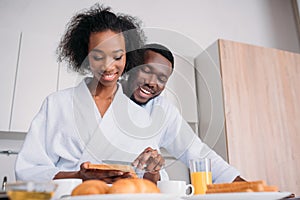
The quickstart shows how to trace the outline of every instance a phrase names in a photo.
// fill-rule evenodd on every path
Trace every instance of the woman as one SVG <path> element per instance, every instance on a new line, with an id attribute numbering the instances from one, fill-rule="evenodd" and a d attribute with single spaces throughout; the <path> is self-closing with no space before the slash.
<path id="1" fill-rule="evenodd" d="M 118 79 L 122 74 L 126 65 L 135 65 L 138 57 L 134 55 L 134 50 L 139 48 L 144 44 L 143 35 L 135 18 L 123 15 L 116 15 L 107 8 L 97 5 L 73 17 L 61 42 L 58 49 L 59 59 L 67 61 L 74 70 L 81 73 L 91 73 L 94 77 L 86 78 L 76 87 L 57 92 L 48 96 L 44 102 L 41 109 L 32 122 L 31 126 L 16 162 L 16 176 L 18 180 L 33 180 L 40 181 L 63 178 L 100 179 L 110 183 L 130 175 L 117 170 L 93 171 L 87 169 L 87 161 L 98 163 L 105 159 L 132 161 L 138 156 L 137 152 L 149 153 L 162 163 L 161 158 L 153 149 L 147 149 L 143 152 L 146 143 L 142 142 L 133 147 L 120 138 L 126 130 L 126 125 L 120 128 L 117 124 L 123 120 L 115 121 L 115 116 L 122 112 L 124 102 L 128 102 L 117 82 Z M 150 180 L 154 177 L 153 181 L 159 180 L 159 166 L 155 166 L 155 172 L 144 174 Z M 147 115 L 141 114 L 135 119 L 138 123 L 147 125 Z M 136 113 L 139 108 L 129 102 L 127 108 Z"/>

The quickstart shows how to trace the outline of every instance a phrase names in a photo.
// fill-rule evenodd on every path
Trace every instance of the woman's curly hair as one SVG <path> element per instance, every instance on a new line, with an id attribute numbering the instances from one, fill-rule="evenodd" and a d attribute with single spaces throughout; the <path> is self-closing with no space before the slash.
<path id="1" fill-rule="evenodd" d="M 140 27 L 141 22 L 136 18 L 128 15 L 118 14 L 117 15 L 110 11 L 111 7 L 104 7 L 98 4 L 96 4 L 89 9 L 75 15 L 70 21 L 57 49 L 58 57 L 58 62 L 66 61 L 71 69 L 80 73 L 85 74 L 89 72 L 89 65 L 87 57 L 88 55 L 88 49 L 90 34 L 96 32 L 100 32 L 108 30 L 118 33 L 122 33 L 124 35 L 126 48 L 126 61 L 125 72 L 128 65 L 129 66 L 135 66 L 141 63 L 141 56 L 135 51 L 141 48 L 145 42 L 145 36 Z"/>

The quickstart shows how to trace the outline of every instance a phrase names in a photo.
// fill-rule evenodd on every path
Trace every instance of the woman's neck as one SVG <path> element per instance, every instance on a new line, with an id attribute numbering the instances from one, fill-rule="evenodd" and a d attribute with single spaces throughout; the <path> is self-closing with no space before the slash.
<path id="1" fill-rule="evenodd" d="M 88 84 L 88 87 L 91 93 L 94 98 L 96 97 L 102 99 L 106 99 L 113 98 L 116 92 L 117 88 L 117 84 L 115 84 L 112 86 L 105 86 L 100 83 L 96 78 L 92 78 L 94 79 Z"/>
<path id="2" fill-rule="evenodd" d="M 103 85 L 94 78 L 88 85 L 88 87 L 92 95 L 99 112 L 102 117 L 103 117 L 106 112 L 111 104 L 113 100 L 117 90 L 118 85 L 116 84 L 111 85 L 113 86 L 105 86 Z"/>

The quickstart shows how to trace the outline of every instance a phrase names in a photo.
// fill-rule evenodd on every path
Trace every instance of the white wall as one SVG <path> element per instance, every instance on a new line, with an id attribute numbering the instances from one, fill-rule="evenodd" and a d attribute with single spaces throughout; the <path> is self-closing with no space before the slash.
<path id="1" fill-rule="evenodd" d="M 270 47 L 296 52 L 300 52 L 292 8 L 291 0 L 194 0 L 179 1 L 169 0 L 159 1 L 133 0 L 102 0 L 104 4 L 112 7 L 114 11 L 126 13 L 139 17 L 144 23 L 144 27 L 154 27 L 176 31 L 193 40 L 198 45 L 204 49 L 214 42 L 216 39 L 221 38 L 263 46 Z M 32 0 L 0 0 L 0 22 L 1 28 L 10 27 L 23 30 L 29 29 L 37 31 L 46 31 L 50 34 L 60 35 L 63 33 L 65 25 L 74 12 L 90 6 L 94 3 L 101 1 L 89 0 L 82 1 L 78 0 L 51 0 L 46 1 Z M 175 49 L 178 44 L 174 41 L 172 45 Z M 198 50 L 185 47 L 188 51 Z"/>

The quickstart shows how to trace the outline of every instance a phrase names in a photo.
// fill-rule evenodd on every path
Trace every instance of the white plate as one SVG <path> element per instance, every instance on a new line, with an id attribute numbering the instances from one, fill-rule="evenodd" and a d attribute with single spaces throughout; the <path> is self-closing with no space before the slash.
<path id="1" fill-rule="evenodd" d="M 79 196 L 67 197 L 61 199 L 63 200 L 180 200 L 180 197 L 168 194 L 157 193 L 149 194 L 151 193 L 147 194 L 112 194 L 94 195 L 89 195 Z"/>
<path id="2" fill-rule="evenodd" d="M 188 197 L 182 197 L 182 199 L 193 200 L 276 200 L 281 199 L 290 195 L 292 194 L 289 192 L 242 192 L 240 193 L 222 193 L 214 194 L 196 195 Z"/>

